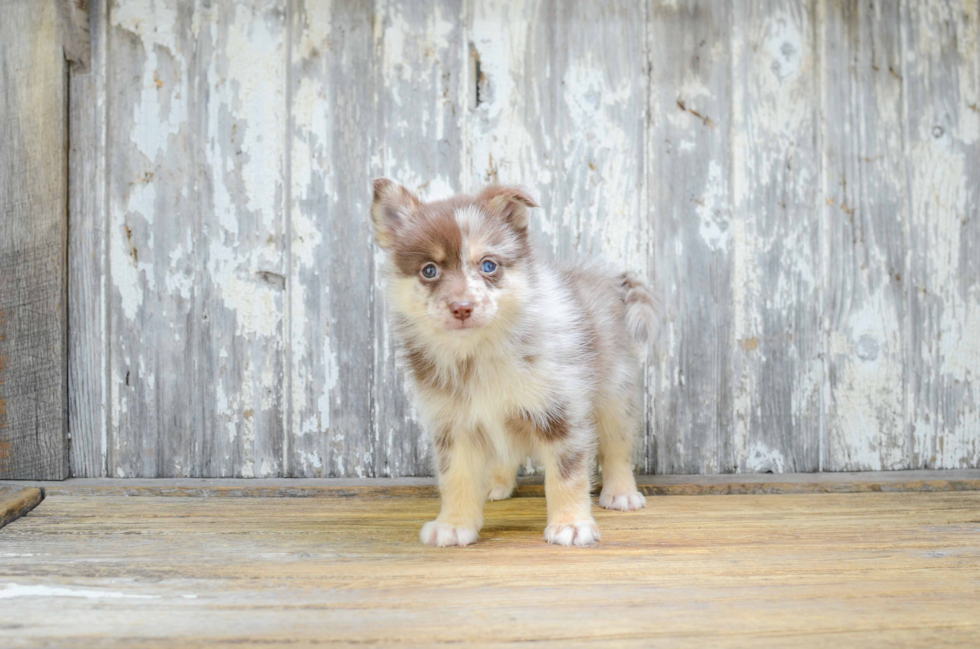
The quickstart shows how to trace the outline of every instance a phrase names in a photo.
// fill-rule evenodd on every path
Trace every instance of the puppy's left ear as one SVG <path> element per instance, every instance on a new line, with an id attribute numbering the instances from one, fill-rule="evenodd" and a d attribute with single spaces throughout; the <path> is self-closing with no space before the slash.
<path id="1" fill-rule="evenodd" d="M 371 209 L 371 213 L 376 242 L 383 248 L 389 248 L 393 243 L 398 229 L 408 221 L 419 208 L 420 202 L 416 195 L 401 185 L 386 178 L 378 178 L 373 181 L 373 201 Z"/>
<path id="2" fill-rule="evenodd" d="M 491 185 L 483 190 L 478 197 L 479 202 L 483 204 L 489 213 L 508 222 L 516 231 L 522 232 L 527 229 L 529 217 L 528 208 L 539 207 L 532 197 L 522 188 L 509 186 Z"/>

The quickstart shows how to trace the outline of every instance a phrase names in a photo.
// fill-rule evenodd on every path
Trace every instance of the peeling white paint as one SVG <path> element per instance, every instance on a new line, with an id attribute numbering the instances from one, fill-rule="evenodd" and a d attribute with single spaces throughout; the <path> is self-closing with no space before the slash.
<path id="1" fill-rule="evenodd" d="M 300 48 L 301 58 L 309 60 L 315 53 L 327 55 L 332 47 L 332 16 L 334 9 L 333 0 L 318 0 L 314 2 L 309 2 L 304 4 L 305 14 L 305 20 L 300 38 Z"/>
<path id="2" fill-rule="evenodd" d="M 170 137 L 178 134 L 187 119 L 186 89 L 168 79 L 164 81 L 160 76 L 161 62 L 158 57 L 158 53 L 171 59 L 173 69 L 180 70 L 184 68 L 185 62 L 177 45 L 174 30 L 178 19 L 176 5 L 171 2 L 153 2 L 149 0 L 131 0 L 115 5 L 109 15 L 113 26 L 129 31 L 140 39 L 146 56 L 140 86 L 140 100 L 134 103 L 133 126 L 130 136 L 132 141 L 148 160 L 155 161 L 159 155 L 168 149 Z"/>
<path id="3" fill-rule="evenodd" d="M 238 260 L 234 250 L 213 240 L 209 247 L 209 256 L 208 267 L 214 284 L 219 287 L 222 303 L 236 314 L 236 335 L 241 336 L 276 339 L 282 316 L 278 303 L 281 293 L 278 289 L 258 281 L 252 273 L 258 271 L 236 270 Z"/>
<path id="4" fill-rule="evenodd" d="M 905 435 L 888 435 L 904 429 L 904 387 L 902 381 L 895 381 L 903 372 L 903 341 L 898 330 L 887 325 L 898 319 L 897 305 L 886 302 L 881 292 L 868 296 L 859 310 L 850 314 L 847 320 L 848 335 L 836 332 L 831 337 L 830 353 L 838 360 L 835 364 L 841 373 L 831 394 L 834 417 L 828 431 L 829 436 L 834 437 L 835 461 L 853 470 L 903 469 L 906 459 Z"/>
<path id="5" fill-rule="evenodd" d="M 119 303 L 127 319 L 134 320 L 143 303 L 143 292 L 137 263 L 132 257 L 131 248 L 126 248 L 126 238 L 123 227 L 119 231 L 110 233 L 110 261 L 113 271 L 112 280 L 118 293 Z"/>
<path id="6" fill-rule="evenodd" d="M 112 11 L 108 13 L 112 25 L 127 30 L 140 38 L 148 49 L 159 45 L 175 55 L 179 54 L 173 29 L 178 23 L 177 4 L 176 0 L 128 0 L 113 4 Z"/>
<path id="7" fill-rule="evenodd" d="M 329 290 L 322 263 L 330 244 L 324 240 L 326 218 L 355 218 L 355 215 L 340 214 L 334 174 L 330 166 L 335 115 L 334 89 L 329 88 L 318 76 L 302 75 L 293 93 L 292 102 L 293 134 L 291 141 L 291 252 L 293 276 L 290 281 L 292 367 L 287 398 L 293 414 L 289 445 L 296 464 L 290 468 L 295 475 L 318 476 L 329 474 L 323 468 L 326 462 L 321 452 L 330 426 L 331 403 L 338 367 L 329 325 L 331 320 Z M 303 60 L 315 50 L 323 52 L 332 48 L 332 17 L 321 7 L 316 7 L 299 35 Z M 364 177 L 364 192 L 368 193 L 370 178 Z"/>
<path id="8" fill-rule="evenodd" d="M 194 291 L 194 281 L 193 274 L 189 272 L 185 272 L 181 267 L 184 258 L 186 253 L 181 245 L 170 252 L 170 267 L 167 272 L 165 282 L 168 293 L 175 296 L 179 295 L 183 300 L 190 300 Z"/>
<path id="9" fill-rule="evenodd" d="M 708 172 L 703 196 L 697 203 L 696 211 L 701 220 L 699 231 L 702 240 L 712 250 L 726 250 L 731 236 L 732 230 L 731 208 L 728 202 L 728 188 L 727 179 L 722 173 L 721 167 L 716 161 L 710 160 L 708 167 Z"/>
<path id="10" fill-rule="evenodd" d="M 242 6 L 235 6 L 235 20 L 229 27 L 226 49 L 227 69 L 225 73 L 237 89 L 231 104 L 236 125 L 243 131 L 241 144 L 242 174 L 247 201 L 246 208 L 259 216 L 264 227 L 274 229 L 280 213 L 278 199 L 281 184 L 284 155 L 285 106 L 282 82 L 284 75 L 283 46 L 283 30 L 280 25 L 271 26 L 268 19 L 250 19 L 247 15 L 240 24 L 238 14 L 247 10 Z M 225 156 L 237 155 L 237 152 L 225 151 Z"/>
<path id="11" fill-rule="evenodd" d="M 330 240 L 336 219 L 366 218 L 370 173 L 386 173 L 434 200 L 493 181 L 523 183 L 547 209 L 534 213 L 535 236 L 556 255 L 593 256 L 644 275 L 663 260 L 651 259 L 651 229 L 662 215 L 648 213 L 649 174 L 661 143 L 647 141 L 649 119 L 661 119 L 683 135 L 671 142 L 672 151 L 704 164 L 680 197 L 696 237 L 657 243 L 679 265 L 700 246 L 731 263 L 734 325 L 729 383 L 734 393 L 733 459 L 738 470 L 787 470 L 798 460 L 757 429 L 769 412 L 764 378 L 779 350 L 786 350 L 792 420 L 811 425 L 815 398 L 826 385 L 828 434 L 855 467 L 899 468 L 908 452 L 904 435 L 886 444 L 880 430 L 902 427 L 898 404 L 919 394 L 901 394 L 903 336 L 895 304 L 844 285 L 839 318 L 816 334 L 792 319 L 802 304 L 816 300 L 818 285 L 837 273 L 815 257 L 813 218 L 828 197 L 839 207 L 847 190 L 818 197 L 820 133 L 815 132 L 820 77 L 822 16 L 791 7 L 762 15 L 733 8 L 731 53 L 724 38 L 704 46 L 714 60 L 732 59 L 726 86 L 714 84 L 714 76 L 684 73 L 667 93 L 648 88 L 642 46 L 619 58 L 625 39 L 594 48 L 585 4 L 560 30 L 544 31 L 536 2 L 477 3 L 467 9 L 466 22 L 402 2 L 379 3 L 372 31 L 381 130 L 365 134 L 364 170 L 333 169 L 342 159 L 334 134 L 347 115 L 374 107 L 349 105 L 335 78 L 337 57 L 349 56 L 331 1 L 301 3 L 289 44 L 280 3 L 183 6 L 171 0 L 121 0 L 113 5 L 111 32 L 137 46 L 126 110 L 114 113 L 127 126 L 108 140 L 141 168 L 110 179 L 117 189 L 109 210 L 110 299 L 117 324 L 146 327 L 145 335 L 190 346 L 188 326 L 205 285 L 215 299 L 207 304 L 219 371 L 212 386 L 222 471 L 254 475 L 272 475 L 278 470 L 261 452 L 269 419 L 293 422 L 284 456 L 300 474 L 370 475 L 376 466 L 395 472 L 413 470 L 414 459 L 374 457 L 378 449 L 404 447 L 401 436 L 416 419 L 410 409 L 388 421 L 384 403 L 374 404 L 378 430 L 359 433 L 331 429 L 331 412 L 348 412 L 339 375 L 350 351 L 331 328 L 352 315 L 330 312 L 341 286 L 327 287 L 326 264 L 339 246 L 372 246 L 366 227 L 350 241 Z M 962 233 L 978 199 L 972 176 L 980 131 L 977 21 L 962 23 L 957 14 L 976 12 L 976 0 L 950 3 L 931 1 L 910 5 L 918 30 L 901 84 L 882 71 L 870 111 L 892 127 L 874 135 L 875 145 L 908 158 L 912 214 L 895 213 L 896 221 L 913 220 L 929 247 L 922 304 L 932 328 L 913 352 L 928 369 L 922 394 L 959 390 L 960 403 L 922 404 L 913 419 L 912 445 L 944 466 L 958 466 L 980 454 L 973 431 L 980 428 L 974 395 L 980 356 L 980 287 L 964 276 L 964 256 L 976 252 Z M 148 353 L 116 358 L 111 371 L 110 430 L 117 460 L 131 442 L 125 428 L 157 406 L 152 385 L 162 370 Z M 663 401 L 696 383 L 676 362 L 692 347 L 675 312 L 667 324 L 666 362 L 648 373 Z M 904 124 L 909 79 L 958 86 Z M 164 220 L 202 196 L 203 238 L 171 236 Z M 393 350 L 386 339 L 370 350 L 380 386 L 390 385 Z M 663 289 L 694 310 L 706 296 L 694 295 L 681 277 L 670 277 Z M 364 175 L 363 215 L 339 199 L 355 174 Z M 679 97 L 690 110 L 720 103 L 733 109 L 712 124 L 675 104 Z M 801 336 L 826 336 L 827 359 L 799 357 L 822 346 L 801 347 Z M 867 250 L 869 267 L 878 271 L 891 263 L 877 244 Z M 175 168 L 180 148 L 195 147 L 197 169 Z M 872 141 L 863 123 L 844 124 L 845 135 L 861 143 Z M 419 155 L 413 143 L 446 140 L 438 156 Z M 479 55 L 482 80 L 477 102 L 472 54 Z M 138 475 L 147 468 L 129 464 L 108 473 Z M 843 183 L 843 173 L 831 168 L 825 188 Z M 124 384 L 131 361 L 140 391 Z M 695 453 L 684 440 L 669 439 L 679 452 Z M 822 370 L 837 358 L 833 386 Z M 901 146 L 906 125 L 914 146 Z M 681 189 L 652 188 L 671 198 Z M 149 331 L 160 322 L 172 331 Z"/>
<path id="12" fill-rule="evenodd" d="M 299 454 L 301 466 L 307 474 L 311 468 L 315 471 L 321 469 L 323 465 L 322 460 L 319 453 L 311 452 L 301 452 Z"/>
<path id="13" fill-rule="evenodd" d="M 789 431 L 772 429 L 793 426 L 798 436 L 817 431 L 823 370 L 820 345 L 812 345 L 808 309 L 816 312 L 819 260 L 815 258 L 816 188 L 820 170 L 819 162 L 806 160 L 817 127 L 815 59 L 808 14 L 792 10 L 751 17 L 738 13 L 732 43 L 732 132 L 733 276 L 735 340 L 737 344 L 734 367 L 735 461 L 742 470 L 755 470 L 767 455 L 758 440 L 784 437 Z M 779 373 L 786 395 L 759 389 L 763 374 Z M 790 403 L 789 420 L 766 402 L 772 399 Z M 773 368 L 769 350 L 782 349 L 780 365 Z M 780 264 L 779 273 L 769 274 L 775 260 Z"/>
<path id="14" fill-rule="evenodd" d="M 283 73 L 283 29 L 269 23 L 273 18 L 249 15 L 245 6 L 235 6 L 222 57 L 212 60 L 207 72 L 209 83 L 220 90 L 216 97 L 229 112 L 213 109 L 208 114 L 211 140 L 207 149 L 208 160 L 214 172 L 214 205 L 221 231 L 210 238 L 208 246 L 208 270 L 215 290 L 225 307 L 236 313 L 236 335 L 278 341 L 282 311 L 279 305 L 280 291 L 275 287 L 256 280 L 256 274 L 262 271 L 278 271 L 282 265 L 282 254 L 273 237 L 256 238 L 264 233 L 275 235 L 282 210 L 279 204 L 284 160 L 284 98 L 281 81 Z M 244 206 L 240 197 L 232 198 L 227 181 L 239 173 L 244 191 Z M 245 209 L 257 220 L 257 231 L 240 232 L 240 222 L 246 218 Z M 218 39 L 216 22 L 210 25 L 211 40 Z M 222 140 L 228 132 L 232 141 L 227 144 Z M 230 124 L 221 118 L 230 114 Z M 246 376 L 241 384 L 250 382 Z"/>
<path id="15" fill-rule="evenodd" d="M 141 82 L 142 88 L 140 101 L 134 105 L 132 140 L 139 150 L 151 161 L 155 161 L 159 155 L 168 149 L 171 136 L 177 135 L 187 120 L 187 108 L 184 96 L 184 89 L 163 83 L 157 70 L 158 64 L 156 51 L 151 49 L 147 51 L 147 58 L 144 68 L 144 75 Z"/>
<path id="16" fill-rule="evenodd" d="M 0 591 L 0 599 L 65 597 L 91 599 L 148 599 L 159 598 L 159 596 L 148 595 L 130 594 L 117 591 L 93 590 L 76 589 L 43 585 L 23 585 L 15 583 L 7 583 L 4 589 Z"/>
<path id="17" fill-rule="evenodd" d="M 559 212 L 551 215 L 552 219 L 560 218 L 562 230 L 573 229 L 579 235 L 597 239 L 602 243 L 595 250 L 578 250 L 582 256 L 596 255 L 612 267 L 625 268 L 645 277 L 649 261 L 643 229 L 648 220 L 640 217 L 637 207 L 640 170 L 635 155 L 623 155 L 633 148 L 631 135 L 625 125 L 632 127 L 636 122 L 621 114 L 622 107 L 630 105 L 635 91 L 632 77 L 625 74 L 617 80 L 610 79 L 605 62 L 588 50 L 571 61 L 563 77 L 563 97 L 568 121 L 567 132 L 562 134 L 562 149 L 566 158 L 586 162 L 576 166 L 589 182 Z"/>
<path id="18" fill-rule="evenodd" d="M 441 176 L 437 176 L 430 180 L 424 192 L 425 200 L 432 201 L 440 200 L 451 197 L 457 193 L 458 189 L 447 179 Z"/>
<path id="19" fill-rule="evenodd" d="M 783 454 L 777 449 L 772 449 L 768 448 L 760 442 L 756 442 L 751 448 L 745 460 L 747 471 L 757 473 L 784 473 L 785 461 Z"/>
<path id="20" fill-rule="evenodd" d="M 112 278 L 125 316 L 130 320 L 134 320 L 143 303 L 144 295 L 144 285 L 151 291 L 155 290 L 154 265 L 146 260 L 148 255 L 152 255 L 153 247 L 152 227 L 155 216 L 157 198 L 155 185 L 150 182 L 138 182 L 130 184 L 126 211 L 114 209 L 112 215 L 113 229 L 110 233 L 110 261 L 113 272 Z M 139 261 L 139 250 L 136 244 L 142 239 L 134 238 L 134 230 L 138 227 L 149 232 L 143 252 L 143 260 Z"/>
<path id="21" fill-rule="evenodd" d="M 965 143 L 953 140 L 953 134 L 939 130 L 925 115 L 919 125 L 918 144 L 912 151 L 913 227 L 927 238 L 928 256 L 918 259 L 928 271 L 927 286 L 922 287 L 921 299 L 929 308 L 925 330 L 920 337 L 920 348 L 914 351 L 933 372 L 921 378 L 928 385 L 939 381 L 937 389 L 944 392 L 954 389 L 957 384 L 969 385 L 977 383 L 980 370 L 980 284 L 962 274 L 964 248 L 961 233 L 969 204 L 976 204 L 980 194 L 967 175 L 966 149 L 976 156 L 976 147 L 964 149 Z M 944 468 L 968 466 L 980 456 L 976 436 L 966 431 L 980 430 L 980 409 L 963 404 L 956 414 L 958 420 L 947 420 L 947 408 L 934 412 L 928 407 L 913 408 L 914 445 L 928 465 Z M 962 290 L 969 281 L 970 289 Z"/>
<path id="22" fill-rule="evenodd" d="M 524 102 L 533 99 L 525 96 L 520 83 L 525 74 L 525 57 L 532 44 L 528 43 L 529 27 L 529 11 L 523 2 L 509 3 L 506 11 L 479 2 L 474 6 L 473 29 L 473 43 L 480 58 L 481 72 L 485 78 L 480 94 L 481 102 L 476 108 L 467 144 L 472 167 L 469 179 L 473 189 L 494 181 L 524 184 L 533 190 L 549 187 L 553 179 L 549 165 L 538 159 L 530 129 L 537 126 L 525 123 Z"/>

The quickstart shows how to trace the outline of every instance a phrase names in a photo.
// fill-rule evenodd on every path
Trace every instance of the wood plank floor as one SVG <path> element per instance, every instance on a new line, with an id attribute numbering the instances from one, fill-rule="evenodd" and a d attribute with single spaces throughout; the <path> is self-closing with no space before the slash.
<path id="1" fill-rule="evenodd" d="M 980 492 L 693 496 L 651 497 L 647 509 L 637 513 L 597 512 L 604 543 L 588 550 L 544 545 L 545 500 L 534 496 L 489 504 L 481 542 L 464 549 L 432 549 L 417 543 L 418 527 L 437 513 L 438 500 L 405 492 L 395 498 L 376 494 L 329 498 L 228 498 L 50 494 L 32 513 L 0 530 L 0 642 L 3 647 L 160 647 L 369 645 L 415 647 L 443 645 L 500 646 L 533 642 L 537 647 L 692 647 L 805 646 L 810 647 L 977 646 L 980 641 Z"/>
<path id="2" fill-rule="evenodd" d="M 44 495 L 42 489 L 35 487 L 24 488 L 16 485 L 10 486 L 0 483 L 0 528 L 27 514 L 42 501 Z"/>
<path id="3" fill-rule="evenodd" d="M 49 495 L 89 495 L 243 497 L 345 497 L 353 495 L 390 497 L 419 495 L 436 497 L 438 493 L 434 478 L 339 478 L 313 479 L 273 478 L 269 479 L 199 478 L 158 479 L 76 478 L 67 480 L 7 483 L 18 490 L 28 486 L 43 488 Z M 980 491 L 980 469 L 958 469 L 954 470 L 922 470 L 863 472 L 692 475 L 649 475 L 637 477 L 638 487 L 647 496 L 678 495 L 785 494 L 933 491 Z M 541 476 L 520 477 L 515 495 L 521 497 L 545 495 Z"/>

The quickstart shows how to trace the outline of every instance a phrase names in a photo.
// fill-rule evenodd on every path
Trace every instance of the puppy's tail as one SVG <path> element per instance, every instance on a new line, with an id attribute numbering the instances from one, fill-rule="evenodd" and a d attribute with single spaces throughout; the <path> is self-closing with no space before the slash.
<path id="1" fill-rule="evenodd" d="M 659 323 L 662 305 L 653 291 L 629 272 L 625 272 L 620 276 L 622 296 L 626 306 L 626 322 L 628 330 L 636 342 L 645 343 L 656 340 L 659 332 Z"/>

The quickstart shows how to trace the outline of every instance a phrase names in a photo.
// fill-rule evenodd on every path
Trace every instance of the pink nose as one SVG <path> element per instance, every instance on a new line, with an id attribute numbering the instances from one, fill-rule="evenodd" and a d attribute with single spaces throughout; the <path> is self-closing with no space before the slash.
<path id="1" fill-rule="evenodd" d="M 473 309 L 473 303 L 469 301 L 464 301 L 462 302 L 452 302 L 449 307 L 455 318 L 464 321 L 471 316 Z"/>

